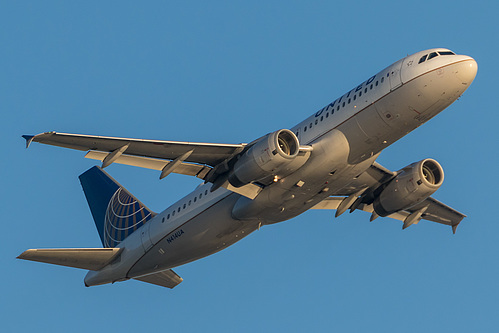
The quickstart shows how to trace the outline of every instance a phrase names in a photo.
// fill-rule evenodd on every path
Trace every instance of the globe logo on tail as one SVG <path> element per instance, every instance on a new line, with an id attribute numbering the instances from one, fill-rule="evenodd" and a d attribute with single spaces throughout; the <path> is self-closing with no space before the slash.
<path id="1" fill-rule="evenodd" d="M 122 241 L 145 223 L 152 217 L 152 213 L 145 208 L 140 202 L 120 187 L 116 191 L 111 198 L 108 204 L 106 211 L 104 225 L 104 247 L 115 247 Z"/>

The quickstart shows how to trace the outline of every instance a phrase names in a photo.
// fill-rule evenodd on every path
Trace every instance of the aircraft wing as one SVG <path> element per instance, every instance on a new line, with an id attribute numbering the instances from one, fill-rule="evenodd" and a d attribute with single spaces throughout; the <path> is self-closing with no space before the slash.
<path id="1" fill-rule="evenodd" d="M 113 163 L 129 165 L 161 171 L 160 180 L 172 172 L 197 177 L 206 181 L 214 181 L 217 175 L 228 171 L 227 162 L 236 155 L 243 151 L 247 144 L 230 144 L 202 143 L 170 141 L 137 139 L 49 132 L 33 135 L 24 135 L 27 147 L 33 142 L 84 151 L 88 151 L 85 157 L 102 161 L 103 168 Z M 237 188 L 234 187 L 226 180 L 220 186 L 249 198 L 254 199 L 262 189 L 258 185 L 250 184 Z"/>
<path id="2" fill-rule="evenodd" d="M 456 210 L 433 198 L 431 196 L 422 202 L 405 210 L 399 211 L 387 216 L 404 222 L 404 229 L 410 225 L 416 224 L 422 219 L 451 226 L 454 234 L 458 225 L 466 215 L 463 214 Z M 312 209 L 326 209 L 337 210 L 340 206 L 342 202 L 350 196 L 354 196 L 359 189 L 367 189 L 365 193 L 373 192 L 384 183 L 390 181 L 397 174 L 389 170 L 375 162 L 367 171 L 362 174 L 350 184 L 314 206 Z M 374 213 L 373 205 L 368 203 L 362 202 L 355 209 L 362 210 L 370 213 Z M 405 224 L 412 219 L 408 218 L 417 214 L 420 209 L 424 211 L 419 218 L 410 222 L 410 224 Z"/>
<path id="3" fill-rule="evenodd" d="M 467 216 L 463 214 L 431 197 L 419 204 L 406 210 L 400 211 L 387 216 L 394 219 L 405 221 L 407 217 L 416 212 L 423 207 L 428 206 L 424 214 L 422 214 L 421 219 L 422 219 L 447 225 L 452 226 L 454 234 L 458 224 Z M 310 209 L 327 209 L 336 210 L 345 197 L 328 197 Z M 357 209 L 372 213 L 374 212 L 372 204 L 360 204 Z M 413 223 L 417 225 L 417 222 Z"/>
<path id="4" fill-rule="evenodd" d="M 187 162 L 207 165 L 213 167 L 221 163 L 230 157 L 242 151 L 246 145 L 244 144 L 227 144 L 201 143 L 139 139 L 99 136 L 86 135 L 51 132 L 47 132 L 32 136 L 26 135 L 22 136 L 27 140 L 27 147 L 31 142 L 35 142 L 84 151 L 96 151 L 108 153 L 121 152 L 115 155 L 126 155 L 140 157 L 145 157 L 168 160 L 174 160 L 183 155 L 192 151 L 182 162 Z"/>

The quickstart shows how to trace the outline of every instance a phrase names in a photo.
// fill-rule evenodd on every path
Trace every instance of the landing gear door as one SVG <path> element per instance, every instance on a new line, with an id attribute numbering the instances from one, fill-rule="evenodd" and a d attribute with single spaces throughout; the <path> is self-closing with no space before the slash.
<path id="1" fill-rule="evenodd" d="M 150 230 L 150 223 L 145 223 L 140 229 L 142 246 L 143 246 L 144 250 L 144 251 L 148 251 L 153 245 L 151 240 L 150 237 L 149 228 Z"/>
<path id="2" fill-rule="evenodd" d="M 401 77 L 401 74 L 402 60 L 396 63 L 390 68 L 389 77 L 390 84 L 391 88 L 391 92 L 392 91 L 402 85 Z"/>

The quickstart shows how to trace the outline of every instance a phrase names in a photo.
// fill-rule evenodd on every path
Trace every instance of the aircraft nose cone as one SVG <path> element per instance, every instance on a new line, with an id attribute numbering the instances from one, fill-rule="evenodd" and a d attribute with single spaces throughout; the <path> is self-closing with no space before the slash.
<path id="1" fill-rule="evenodd" d="M 468 85 L 472 83 L 476 76 L 478 67 L 477 68 L 477 63 L 474 59 L 470 57 L 470 58 L 466 60 L 461 63 L 456 74 L 462 81 L 462 83 Z"/>

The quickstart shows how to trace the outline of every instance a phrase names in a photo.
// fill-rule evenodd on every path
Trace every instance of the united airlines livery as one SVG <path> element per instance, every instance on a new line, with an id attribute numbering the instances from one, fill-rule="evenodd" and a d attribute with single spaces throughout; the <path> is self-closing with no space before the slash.
<path id="1" fill-rule="evenodd" d="M 447 49 L 437 48 L 416 53 L 400 60 L 372 76 L 292 128 L 277 130 L 247 144 L 216 144 L 137 139 L 48 132 L 32 136 L 25 135 L 27 147 L 33 142 L 86 151 L 86 158 L 102 161 L 101 166 L 94 166 L 79 177 L 102 243 L 103 248 L 29 249 L 17 258 L 90 270 L 84 280 L 86 287 L 134 279 L 170 288 L 175 287 L 183 280 L 171 269 L 204 257 L 226 248 L 263 226 L 288 220 L 310 209 L 335 209 L 336 218 L 347 211 L 363 210 L 371 214 L 370 221 L 380 217 L 389 217 L 402 221 L 404 229 L 423 220 L 449 225 L 454 233 L 465 215 L 433 198 L 433 194 L 444 182 L 444 171 L 435 159 L 424 159 L 393 172 L 375 162 L 382 150 L 435 116 L 459 98 L 474 80 L 478 65 L 470 56 L 458 55 Z M 172 173 L 194 176 L 204 181 L 195 190 L 160 213 L 152 211 L 103 170 L 113 162 L 161 171 L 160 180 Z"/>

